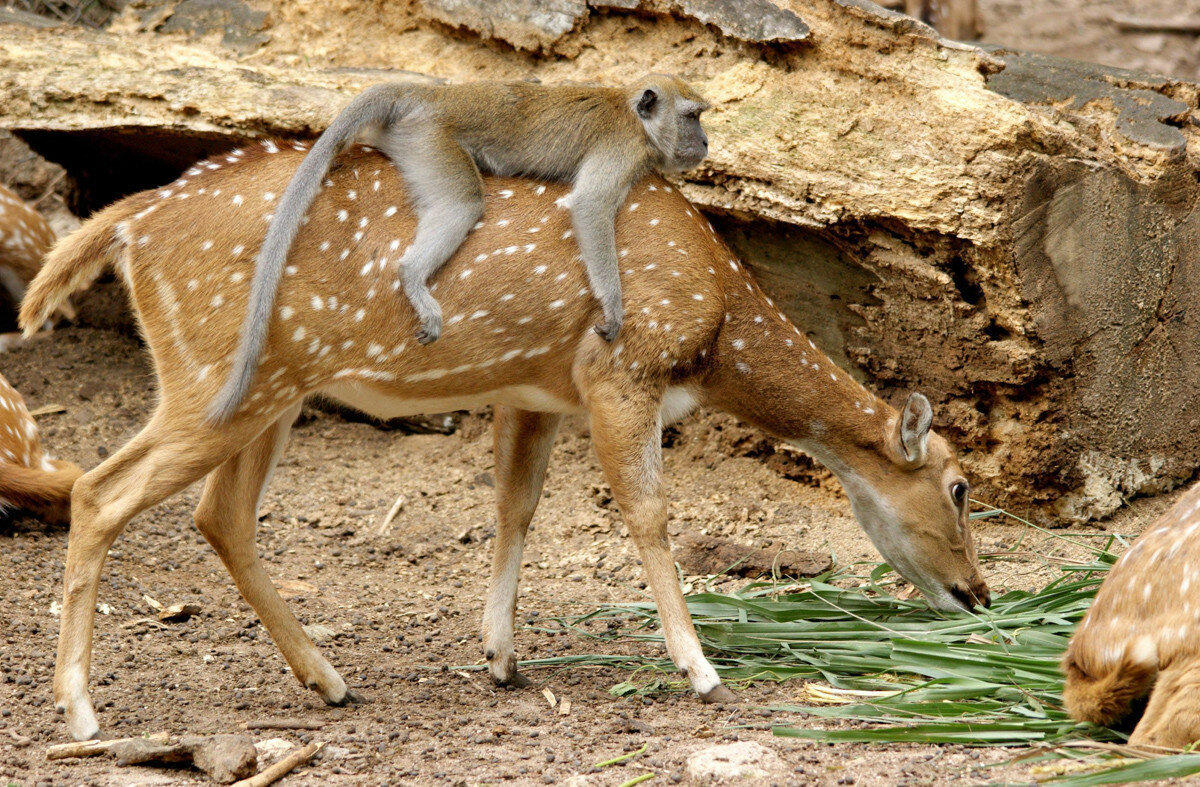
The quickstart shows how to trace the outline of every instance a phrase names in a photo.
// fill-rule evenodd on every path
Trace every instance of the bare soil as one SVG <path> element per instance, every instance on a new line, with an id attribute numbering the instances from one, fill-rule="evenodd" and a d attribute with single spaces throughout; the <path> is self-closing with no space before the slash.
<path id="1" fill-rule="evenodd" d="M 545 784 L 585 774 L 588 784 L 616 785 L 650 771 L 662 785 L 682 779 L 686 757 L 696 749 L 731 740 L 756 740 L 779 753 L 789 769 L 781 784 L 956 784 L 1029 779 L 1025 765 L 988 768 L 1013 756 L 1012 750 L 949 746 L 832 746 L 774 738 L 769 724 L 814 725 L 818 722 L 765 709 L 797 698 L 798 684 L 746 686 L 737 705 L 706 707 L 686 693 L 620 700 L 607 690 L 630 675 L 614 669 L 532 670 L 533 689 L 494 689 L 481 672 L 458 668 L 481 663 L 478 629 L 494 530 L 488 413 L 466 415 L 455 434 L 404 434 L 307 408 L 263 502 L 259 550 L 301 621 L 333 630 L 321 647 L 368 704 L 330 709 L 292 680 L 277 650 L 190 521 L 198 486 L 135 519 L 110 553 L 101 590 L 92 676 L 93 694 L 106 735 L 234 732 L 249 720 L 293 715 L 326 723 L 321 731 L 277 733 L 293 741 L 320 739 L 331 744 L 313 766 L 290 777 L 289 784 Z M 831 476 L 779 450 L 774 442 L 718 413 L 693 414 L 665 435 L 664 452 L 673 516 L 670 531 L 721 535 L 749 545 L 786 544 L 798 549 L 831 552 L 839 564 L 878 560 Z M 563 634 L 554 618 L 581 615 L 601 604 L 645 598 L 639 564 L 609 497 L 581 419 L 563 427 L 526 554 L 519 605 L 518 655 L 526 657 L 589 652 L 660 652 L 656 646 L 627 642 L 606 645 Z M 51 688 L 66 531 L 18 518 L 0 527 L 0 779 L 15 783 L 162 784 L 205 782 L 193 771 L 116 767 L 109 759 L 45 762 L 44 746 L 65 740 L 65 729 L 52 710 Z M 0 369 L 33 407 L 59 403 L 66 411 L 40 417 L 44 440 L 53 453 L 91 468 L 131 438 L 154 408 L 154 376 L 123 313 L 120 290 L 107 283 L 80 298 L 81 321 L 46 340 L 4 356 Z M 1200 47 L 1192 37 L 1117 36 L 1106 21 L 1108 13 L 1200 14 L 1198 2 L 1111 2 L 1107 0 L 984 0 L 986 40 L 1196 78 L 1200 73 Z M 981 553 L 1020 549 L 1028 558 L 987 563 L 994 590 L 1041 585 L 1053 572 L 1051 557 L 1065 553 L 1062 543 L 1006 522 L 986 519 L 976 530 Z M 362 21 L 355 6 L 296 2 L 275 20 L 325 44 L 329 61 L 369 59 L 338 38 Z M 1141 502 L 1106 525 L 1111 532 L 1137 533 L 1171 502 L 1160 498 Z M 196 602 L 202 613 L 183 623 L 157 624 L 145 596 L 163 603 Z M 647 752 L 627 763 L 596 772 L 592 765 L 646 745 Z M 543 687 L 572 702 L 566 716 L 548 704 Z M 399 495 L 406 502 L 385 533 L 379 525 Z M 282 56 L 288 48 L 277 34 L 265 56 Z"/>

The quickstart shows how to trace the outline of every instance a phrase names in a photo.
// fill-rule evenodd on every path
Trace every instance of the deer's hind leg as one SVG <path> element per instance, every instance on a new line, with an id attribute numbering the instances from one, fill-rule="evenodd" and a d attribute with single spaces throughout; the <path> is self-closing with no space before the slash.
<path id="1" fill-rule="evenodd" d="M 301 684 L 316 691 L 330 705 L 341 705 L 359 698 L 346 687 L 343 679 L 310 640 L 273 585 L 258 555 L 255 539 L 258 507 L 263 493 L 280 456 L 300 407 L 298 401 L 247 446 L 222 464 L 210 474 L 195 513 L 195 524 L 219 556 L 243 597 L 259 617 Z"/>
<path id="2" fill-rule="evenodd" d="M 239 428 L 208 429 L 179 416 L 164 402 L 144 429 L 128 444 L 96 468 L 80 477 L 73 488 L 60 629 L 54 685 L 55 708 L 66 715 L 70 734 L 79 741 L 98 735 L 99 727 L 87 689 L 98 584 L 107 551 L 132 517 L 178 492 L 210 471 L 244 443 L 246 436 L 254 434 L 254 426 L 239 421 Z"/>
<path id="3" fill-rule="evenodd" d="M 526 686 L 530 682 L 517 671 L 513 640 L 514 617 L 520 566 L 526 532 L 540 498 L 550 453 L 562 416 L 557 414 L 524 411 L 505 406 L 496 406 L 494 418 L 494 456 L 497 480 L 496 488 L 498 529 L 494 547 L 492 573 L 483 620 L 483 641 L 492 681 L 500 685 Z"/>

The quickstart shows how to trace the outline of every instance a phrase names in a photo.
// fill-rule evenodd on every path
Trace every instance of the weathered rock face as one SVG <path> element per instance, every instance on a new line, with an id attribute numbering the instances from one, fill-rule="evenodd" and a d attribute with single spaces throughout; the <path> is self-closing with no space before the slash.
<path id="1" fill-rule="evenodd" d="M 127 192 L 168 181 L 194 160 L 261 134 L 313 136 L 358 89 L 385 79 L 515 79 L 627 81 L 649 70 L 680 73 L 717 104 L 706 123 L 712 142 L 710 160 L 681 184 L 777 299 L 842 364 L 890 396 L 919 388 L 934 400 L 938 426 L 961 448 L 979 498 L 1061 522 L 1105 516 L 1131 495 L 1155 493 L 1188 478 L 1200 464 L 1194 400 L 1200 376 L 1194 348 L 1200 303 L 1187 295 L 1200 283 L 1197 87 L 1160 78 L 998 50 L 985 51 L 942 40 L 928 26 L 861 0 L 756 1 L 762 13 L 746 16 L 747 4 L 712 0 L 433 0 L 372 4 L 277 0 L 268 15 L 260 50 L 241 60 L 214 46 L 135 32 L 153 25 L 123 17 L 120 37 L 0 24 L 0 122 L 68 170 L 78 183 L 78 207 L 93 208 Z"/>

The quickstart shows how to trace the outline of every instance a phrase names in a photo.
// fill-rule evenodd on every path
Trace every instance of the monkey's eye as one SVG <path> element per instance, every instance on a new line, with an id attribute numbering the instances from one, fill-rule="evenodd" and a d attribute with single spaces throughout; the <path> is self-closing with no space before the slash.
<path id="1" fill-rule="evenodd" d="M 966 502 L 969 490 L 969 485 L 965 482 L 960 481 L 953 484 L 950 489 L 951 496 L 956 506 L 962 507 Z"/>

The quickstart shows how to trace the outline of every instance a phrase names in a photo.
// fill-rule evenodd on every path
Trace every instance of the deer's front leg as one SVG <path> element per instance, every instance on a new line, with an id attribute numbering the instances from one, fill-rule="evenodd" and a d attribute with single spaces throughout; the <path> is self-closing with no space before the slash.
<path id="1" fill-rule="evenodd" d="M 494 548 L 492 575 L 483 618 L 483 640 L 492 680 L 499 685 L 527 686 L 530 682 L 517 671 L 513 640 L 514 617 L 519 573 L 525 536 L 540 497 L 551 450 L 562 416 L 557 414 L 524 411 L 497 405 L 494 417 L 494 453 L 497 481 L 498 530 Z"/>
<path id="2" fill-rule="evenodd" d="M 679 585 L 670 551 L 667 530 L 667 506 L 661 479 L 661 394 L 656 391 L 639 390 L 633 382 L 608 378 L 592 382 L 586 389 L 586 400 L 592 416 L 592 437 L 602 466 L 629 531 L 638 549 L 659 612 L 669 656 L 705 702 L 728 702 L 737 699 L 721 682 L 715 671 L 704 656 Z"/>

